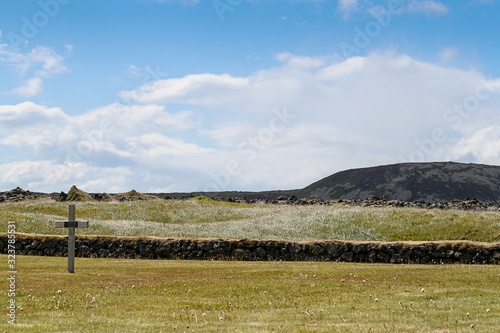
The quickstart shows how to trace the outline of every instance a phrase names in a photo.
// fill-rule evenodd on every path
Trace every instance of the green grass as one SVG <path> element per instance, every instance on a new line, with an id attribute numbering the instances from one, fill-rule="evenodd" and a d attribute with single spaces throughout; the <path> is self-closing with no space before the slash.
<path id="1" fill-rule="evenodd" d="M 379 208 L 336 206 L 304 206 L 252 205 L 218 202 L 202 197 L 185 201 L 170 201 L 165 200 L 151 201 L 100 203 L 96 202 L 77 203 L 77 218 L 90 220 L 90 229 L 78 229 L 77 234 L 128 236 L 144 236 L 204 238 L 238 238 L 300 240 L 327 240 L 331 239 L 369 241 L 408 241 L 466 240 L 488 242 L 500 242 L 500 212 L 483 212 L 428 210 L 409 208 Z M 8 221 L 16 221 L 16 232 L 47 234 L 66 234 L 67 230 L 54 228 L 54 220 L 67 218 L 68 204 L 45 200 L 38 200 L 29 202 L 0 204 L 0 230 L 6 231 Z"/>
<path id="2" fill-rule="evenodd" d="M 18 256 L 16 260 L 17 277 L 16 310 L 16 327 L 9 326 L 5 315 L 0 324 L 0 329 L 15 332 L 283 332 L 494 332 L 500 327 L 500 268 L 496 266 L 474 265 L 399 265 L 299 262 L 248 262 L 133 260 L 76 258 L 76 275 L 66 272 L 67 259 L 63 258 Z M 7 279 L 0 279 L 1 303 L 7 304 Z M 7 256 L 0 254 L 0 261 L 7 263 Z"/>
<path id="3" fill-rule="evenodd" d="M 474 265 L 398 265 L 302 262 L 249 262 L 136 260 L 76 258 L 76 274 L 67 274 L 67 258 L 16 256 L 17 326 L 8 326 L 6 315 L 0 325 L 0 330 L 17 332 L 341 332 L 495 332 L 500 326 L 500 266 Z M 385 208 L 251 205 L 216 202 L 203 197 L 185 201 L 152 201 L 101 203 L 91 202 L 77 203 L 77 218 L 90 220 L 91 228 L 77 230 L 78 234 L 129 236 L 256 238 L 261 239 L 314 240 L 332 239 L 388 241 L 421 240 L 451 240 L 458 239 L 492 242 L 500 241 L 500 213 Z M 68 230 L 54 228 L 54 220 L 67 218 L 68 204 L 44 200 L 28 202 L 0 204 L 0 230 L 6 232 L 8 221 L 14 221 L 17 233 L 66 234 Z M 8 281 L 0 278 L 0 303 L 7 304 Z M 0 260 L 7 264 L 7 256 L 0 254 Z"/>

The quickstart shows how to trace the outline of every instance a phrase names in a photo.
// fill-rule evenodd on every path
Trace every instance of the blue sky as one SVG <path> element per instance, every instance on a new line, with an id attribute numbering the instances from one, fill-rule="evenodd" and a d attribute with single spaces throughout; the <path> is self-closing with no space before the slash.
<path id="1" fill-rule="evenodd" d="M 454 161 L 500 165 L 500 5 L 499 1 L 362 0 L 316 1 L 300 0 L 113 0 L 0 1 L 0 192 L 19 186 L 34 191 L 62 191 L 74 184 L 89 192 L 120 192 L 134 189 L 144 192 L 161 192 L 218 190 L 263 190 L 301 188 L 325 176 L 345 169 L 410 161 Z"/>

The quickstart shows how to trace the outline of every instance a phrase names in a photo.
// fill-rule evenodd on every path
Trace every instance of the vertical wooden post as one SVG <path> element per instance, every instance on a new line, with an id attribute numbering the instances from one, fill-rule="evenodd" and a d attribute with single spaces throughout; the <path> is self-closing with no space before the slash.
<path id="1" fill-rule="evenodd" d="M 68 229 L 68 270 L 70 273 L 74 273 L 74 268 L 75 246 L 75 227 L 71 225 Z M 69 205 L 69 222 L 75 222 L 75 205 Z"/>
<path id="2" fill-rule="evenodd" d="M 74 273 L 75 241 L 76 243 L 75 234 L 75 228 L 88 228 L 89 226 L 88 221 L 75 221 L 75 206 L 74 204 L 69 206 L 69 212 L 68 221 L 60 220 L 55 221 L 55 228 L 68 228 L 68 270 L 70 273 Z"/>

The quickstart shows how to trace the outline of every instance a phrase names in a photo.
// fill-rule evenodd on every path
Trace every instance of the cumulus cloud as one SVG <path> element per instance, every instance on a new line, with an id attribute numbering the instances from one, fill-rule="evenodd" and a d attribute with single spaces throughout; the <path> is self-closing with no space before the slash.
<path id="1" fill-rule="evenodd" d="M 32 149 L 35 154 L 33 160 L 3 165 L 4 171 L 15 166 L 16 170 L 5 171 L 3 184 L 9 184 L 18 181 L 47 188 L 50 183 L 46 178 L 52 179 L 54 187 L 63 183 L 83 183 L 94 186 L 110 184 L 105 174 L 115 174 L 112 178 L 116 180 L 120 171 L 126 171 L 120 181 L 111 187 L 124 190 L 129 182 L 141 183 L 139 174 L 148 174 L 150 170 L 164 168 L 172 164 L 170 159 L 212 151 L 211 150 L 175 137 L 184 131 L 189 131 L 197 123 L 192 111 L 182 111 L 174 113 L 167 113 L 164 106 L 156 105 L 125 105 L 117 103 L 109 105 L 75 116 L 70 116 L 58 108 L 50 108 L 30 102 L 26 102 L 15 105 L 0 105 L 0 144 L 19 148 Z M 41 164 L 39 170 L 30 175 L 24 175 L 34 168 L 37 164 Z M 170 178 L 165 176 L 160 176 L 155 180 L 150 181 L 155 184 L 156 180 Z M 55 179 L 62 172 L 68 176 Z M 132 171 L 135 176 L 126 178 Z"/>
<path id="2" fill-rule="evenodd" d="M 344 60 L 334 56 L 306 57 L 285 53 L 276 56 L 277 65 L 242 77 L 204 73 L 148 82 L 134 90 L 121 92 L 120 96 L 129 98 L 130 104 L 115 103 L 75 116 L 69 116 L 60 109 L 28 103 L 0 107 L 0 144 L 35 149 L 39 160 L 47 170 L 68 170 L 70 179 L 75 179 L 93 191 L 109 191 L 110 179 L 114 179 L 114 187 L 123 190 L 134 188 L 145 191 L 256 190 L 299 188 L 330 174 L 350 168 L 409 161 L 455 160 L 486 163 L 500 162 L 496 153 L 500 132 L 494 125 L 500 124 L 500 78 L 489 78 L 477 71 L 456 69 L 422 61 L 391 51 L 379 51 L 364 57 L 354 57 Z M 21 176 L 31 163 L 9 173 L 15 179 L 46 186 L 45 174 Z M 54 179 L 54 187 L 61 189 L 72 180 Z M 120 178 L 118 171 L 122 171 L 128 176 Z M 58 172 L 46 172 L 56 178 Z M 80 164 L 85 170 L 72 167 Z"/>
<path id="3" fill-rule="evenodd" d="M 0 126 L 3 135 L 9 133 L 18 133 L 21 129 L 26 129 L 35 131 L 39 128 L 49 129 L 46 127 L 50 125 L 59 126 L 63 122 L 67 121 L 68 118 L 64 112 L 59 108 L 49 108 L 30 102 L 25 102 L 17 105 L 0 105 Z"/>
<path id="4" fill-rule="evenodd" d="M 454 153 L 461 158 L 472 158 L 479 163 L 500 164 L 500 126 L 497 125 L 493 126 L 489 126 L 479 129 L 469 136 L 462 138 L 454 149 Z"/>
<path id="5" fill-rule="evenodd" d="M 213 154 L 220 165 L 211 173 L 211 178 L 223 185 L 222 177 L 229 162 L 236 161 L 244 176 L 231 177 L 232 186 L 238 185 L 242 188 L 267 188 L 300 187 L 322 176 L 345 168 L 406 161 L 419 161 L 461 158 L 462 154 L 455 150 L 461 139 L 473 135 L 475 129 L 480 128 L 486 121 L 498 121 L 495 110 L 498 105 L 499 79 L 486 79 L 482 73 L 442 67 L 390 51 L 373 53 L 366 57 L 353 57 L 340 62 L 334 57 L 300 57 L 285 53 L 276 56 L 280 63 L 277 67 L 259 71 L 246 77 L 233 77 L 229 75 L 190 75 L 182 78 L 159 81 L 132 91 L 121 93 L 138 103 L 183 103 L 220 110 L 229 110 L 232 119 L 219 122 L 212 128 L 200 130 L 200 137 L 215 140 L 219 150 Z M 269 122 L 275 117 L 271 109 L 285 107 L 296 116 L 283 131 L 269 135 Z"/>
<path id="6" fill-rule="evenodd" d="M 28 189 L 35 189 L 48 192 L 60 190 L 68 190 L 74 184 L 78 184 L 79 188 L 89 191 L 96 189 L 105 189 L 109 192 L 119 192 L 124 190 L 123 184 L 125 184 L 134 177 L 134 172 L 126 167 L 97 167 L 84 163 L 63 164 L 48 160 L 38 161 L 26 161 L 28 160 L 2 164 L 0 164 L 0 182 L 5 186 L 9 186 L 12 188 L 21 185 Z"/>

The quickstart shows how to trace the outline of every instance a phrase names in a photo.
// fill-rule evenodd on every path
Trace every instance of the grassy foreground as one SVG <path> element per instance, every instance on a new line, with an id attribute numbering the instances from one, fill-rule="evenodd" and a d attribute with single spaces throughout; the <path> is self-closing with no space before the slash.
<path id="1" fill-rule="evenodd" d="M 83 259 L 76 258 L 76 275 L 66 273 L 67 258 L 17 256 L 16 260 L 17 278 L 17 326 L 11 327 L 4 315 L 0 327 L 1 331 L 24 332 L 269 332 L 273 331 L 300 332 L 496 332 L 500 326 L 500 266 L 446 265 L 439 266 L 296 262 L 246 262 Z M 1 304 L 7 304 L 7 280 L 0 279 Z M 7 263 L 7 256 L 1 254 L 0 260 Z"/>
<path id="2" fill-rule="evenodd" d="M 216 202 L 205 198 L 182 201 L 160 200 L 156 201 L 118 202 L 103 203 L 95 202 L 77 203 L 76 212 L 77 218 L 90 220 L 92 226 L 87 229 L 78 229 L 78 234 L 126 236 L 146 236 L 200 238 L 234 238 L 271 239 L 303 241 L 319 240 L 399 241 L 467 240 L 485 242 L 500 242 L 500 212 L 482 212 L 431 210 L 408 208 L 372 208 L 337 206 L 298 206 L 250 205 Z M 67 218 L 69 204 L 45 200 L 37 200 L 29 202 L 0 204 L 0 230 L 6 233 L 8 221 L 15 221 L 17 232 L 44 234 L 66 234 L 67 230 L 54 228 L 54 220 Z"/>

